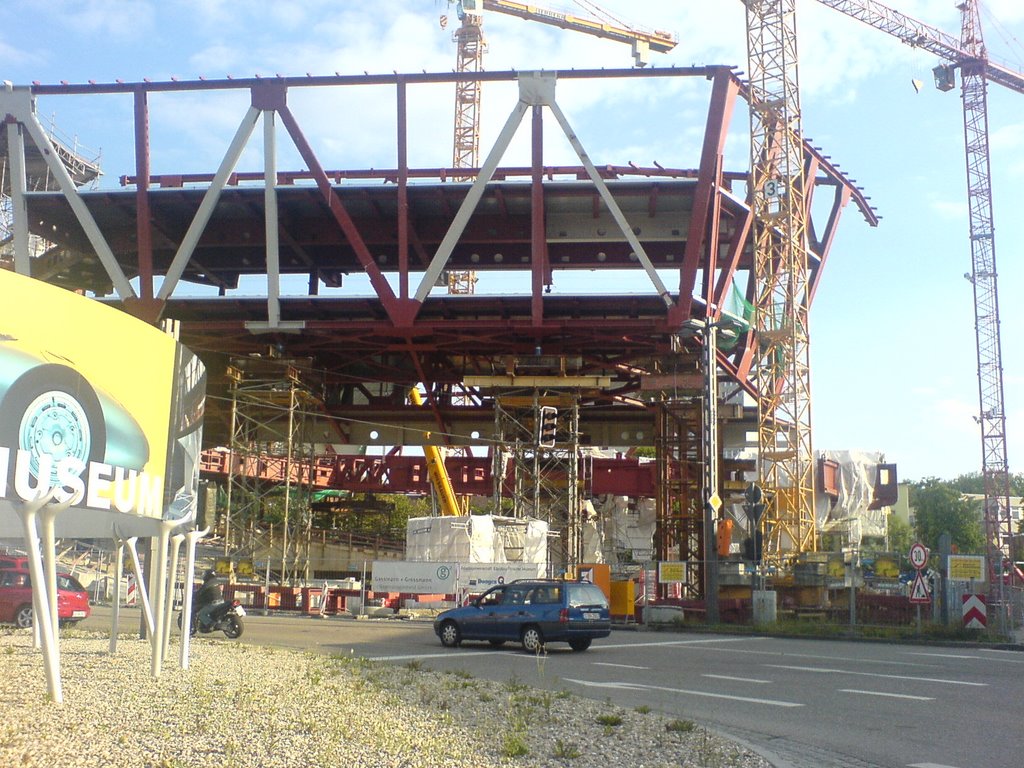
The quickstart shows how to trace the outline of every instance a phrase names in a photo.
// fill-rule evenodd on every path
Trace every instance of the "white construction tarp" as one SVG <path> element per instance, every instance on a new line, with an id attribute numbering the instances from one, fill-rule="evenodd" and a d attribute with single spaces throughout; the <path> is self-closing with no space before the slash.
<path id="1" fill-rule="evenodd" d="M 886 509 L 868 509 L 874 496 L 878 465 L 886 462 L 881 452 L 846 450 L 842 451 L 822 451 L 818 456 L 837 462 L 839 466 L 837 476 L 838 497 L 834 501 L 819 488 L 816 492 L 815 511 L 818 528 L 823 532 L 835 532 L 849 537 L 849 544 L 859 544 L 863 537 L 883 537 L 886 531 Z"/>
<path id="2" fill-rule="evenodd" d="M 626 551 L 630 552 L 633 560 L 639 563 L 653 558 L 653 540 L 656 518 L 654 499 L 647 498 L 630 499 L 624 496 L 607 496 L 600 502 L 599 515 L 603 530 L 603 545 L 606 555 L 606 561 L 616 561 L 610 553 Z"/>
<path id="3" fill-rule="evenodd" d="M 542 521 L 480 515 L 411 518 L 407 521 L 406 560 L 420 562 L 503 563 L 511 561 L 521 562 L 546 563 L 548 525 Z"/>

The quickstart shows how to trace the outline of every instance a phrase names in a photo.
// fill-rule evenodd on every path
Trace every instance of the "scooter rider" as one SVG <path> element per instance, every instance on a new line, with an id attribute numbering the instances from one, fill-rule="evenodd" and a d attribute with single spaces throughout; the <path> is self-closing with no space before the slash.
<path id="1" fill-rule="evenodd" d="M 198 588 L 194 597 L 193 609 L 196 613 L 196 619 L 199 623 L 199 628 L 206 629 L 211 622 L 211 614 L 213 609 L 223 601 L 223 589 L 222 584 L 215 570 L 209 569 L 204 573 L 203 584 Z"/>

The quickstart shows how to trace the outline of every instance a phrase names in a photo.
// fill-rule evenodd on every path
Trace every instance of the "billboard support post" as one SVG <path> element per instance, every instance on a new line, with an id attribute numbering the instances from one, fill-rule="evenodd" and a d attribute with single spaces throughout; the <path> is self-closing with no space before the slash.
<path id="1" fill-rule="evenodd" d="M 114 576 L 112 602 L 111 633 L 107 652 L 112 655 L 116 653 L 119 628 L 121 595 L 121 576 L 124 564 L 124 541 L 120 538 L 115 530 L 113 536 L 115 548 Z"/>
<path id="2" fill-rule="evenodd" d="M 166 598 L 164 610 L 164 630 L 161 637 L 162 645 L 162 658 L 167 658 L 170 646 L 170 630 L 173 618 L 174 594 L 174 588 L 176 583 L 181 545 L 185 540 L 185 534 L 178 533 L 171 537 L 171 551 L 169 572 L 167 577 Z"/>
<path id="3" fill-rule="evenodd" d="M 23 524 L 32 583 L 37 586 L 33 590 L 34 631 L 41 644 L 45 674 L 49 696 L 54 703 L 62 704 L 63 700 L 57 644 L 55 634 L 55 627 L 49 605 L 49 595 L 45 585 L 39 533 L 37 529 L 36 520 L 39 510 L 52 500 L 57 490 L 55 488 L 39 498 L 18 504 L 16 510 L 21 518 Z M 48 554 L 48 560 L 52 563 L 54 558 L 52 548 Z M 57 512 L 67 508 L 68 504 L 62 504 Z"/>
<path id="4" fill-rule="evenodd" d="M 185 534 L 186 547 L 185 583 L 183 593 L 180 662 L 181 669 L 189 669 L 189 652 L 191 633 L 191 619 L 193 596 L 193 573 L 195 565 L 197 544 L 199 540 L 206 536 L 211 528 L 206 528 L 201 531 L 192 530 Z"/>

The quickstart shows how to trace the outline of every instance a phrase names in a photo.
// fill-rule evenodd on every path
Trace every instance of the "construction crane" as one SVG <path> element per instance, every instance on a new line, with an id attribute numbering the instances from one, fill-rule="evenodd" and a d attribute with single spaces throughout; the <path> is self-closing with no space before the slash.
<path id="1" fill-rule="evenodd" d="M 775 567 L 792 556 L 817 549 L 814 510 L 814 470 L 811 431 L 810 370 L 808 319 L 809 307 L 805 179 L 798 71 L 795 0 L 745 0 L 748 55 L 751 175 L 749 192 L 754 218 L 754 272 L 757 339 L 756 379 L 758 392 L 759 481 L 765 506 L 759 523 L 763 537 L 763 563 Z"/>
<path id="2" fill-rule="evenodd" d="M 943 92 L 955 88 L 955 70 L 960 69 L 964 125 L 972 270 L 968 277 L 973 286 L 976 339 L 983 477 L 984 481 L 984 515 L 989 566 L 989 589 L 993 597 L 1001 597 L 1003 561 L 1008 557 L 1012 531 L 1009 502 L 1010 488 L 1007 454 L 994 229 L 988 128 L 987 83 L 991 81 L 1024 95 L 1024 74 L 989 59 L 984 42 L 978 0 L 961 0 L 956 4 L 962 13 L 960 40 L 873 0 L 817 0 L 827 6 L 896 37 L 908 45 L 931 52 L 945 61 L 933 69 L 936 87 Z"/>
<path id="3" fill-rule="evenodd" d="M 452 35 L 457 45 L 456 72 L 482 72 L 483 55 L 487 48 L 482 29 L 484 12 L 494 12 L 555 26 L 631 45 L 636 66 L 646 66 L 650 51 L 670 52 L 678 42 L 676 36 L 670 32 L 655 30 L 644 30 L 615 19 L 595 4 L 579 0 L 579 4 L 594 14 L 595 18 L 588 18 L 532 4 L 510 0 L 448 0 L 456 5 L 457 15 L 461 23 Z M 469 79 L 456 81 L 453 156 L 453 167 L 457 169 L 479 168 L 481 81 Z M 449 294 L 470 294 L 474 292 L 476 279 L 474 272 L 449 272 L 448 277 Z M 472 180 L 472 175 L 455 177 L 460 181 Z M 442 16 L 442 27 L 446 24 L 447 18 Z"/>
<path id="4" fill-rule="evenodd" d="M 423 447 L 429 477 L 436 494 L 442 515 L 449 516 L 457 516 L 465 514 L 469 511 L 461 506 L 454 492 L 444 461 L 443 455 L 438 447 L 427 443 Z M 410 401 L 417 406 L 423 406 L 424 401 L 417 387 L 413 387 L 409 392 Z M 430 433 L 426 433 L 426 438 L 430 439 Z"/>

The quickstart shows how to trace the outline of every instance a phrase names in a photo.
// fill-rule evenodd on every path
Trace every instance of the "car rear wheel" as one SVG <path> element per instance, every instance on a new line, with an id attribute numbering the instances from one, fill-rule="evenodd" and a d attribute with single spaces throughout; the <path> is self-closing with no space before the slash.
<path id="1" fill-rule="evenodd" d="M 27 604 L 19 607 L 15 614 L 15 624 L 20 628 L 31 628 L 33 624 L 33 610 L 31 605 Z"/>
<path id="2" fill-rule="evenodd" d="M 439 636 L 442 644 L 446 647 L 457 647 L 461 641 L 461 633 L 457 625 L 454 621 L 445 621 L 441 626 Z"/>
<path id="3" fill-rule="evenodd" d="M 573 651 L 580 652 L 587 650 L 590 646 L 592 641 L 591 638 L 574 638 L 569 641 L 569 645 Z"/>
<path id="4" fill-rule="evenodd" d="M 528 625 L 522 630 L 521 639 L 522 645 L 524 650 L 530 653 L 541 653 L 544 649 L 544 640 L 543 635 L 539 627 L 532 625 Z"/>

